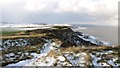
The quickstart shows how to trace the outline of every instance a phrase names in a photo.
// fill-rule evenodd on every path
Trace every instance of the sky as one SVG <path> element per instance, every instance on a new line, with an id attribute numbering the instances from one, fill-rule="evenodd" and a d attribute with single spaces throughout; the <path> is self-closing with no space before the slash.
<path id="1" fill-rule="evenodd" d="M 0 0 L 0 21 L 3 22 L 17 23 L 21 24 L 28 23 L 38 23 L 55 24 L 87 24 L 104 25 L 110 25 L 114 26 L 118 25 L 118 3 L 120 0 Z"/>

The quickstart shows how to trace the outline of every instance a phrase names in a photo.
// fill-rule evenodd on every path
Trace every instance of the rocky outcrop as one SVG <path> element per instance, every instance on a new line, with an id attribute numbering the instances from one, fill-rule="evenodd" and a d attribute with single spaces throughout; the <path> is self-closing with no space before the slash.
<path id="1" fill-rule="evenodd" d="M 104 45 L 104 43 L 103 42 L 96 39 L 92 36 L 86 35 L 85 35 L 81 32 L 74 32 L 71 28 L 67 27 L 54 27 L 56 28 L 46 29 L 42 29 L 34 30 L 34 32 L 39 33 L 45 33 L 49 34 L 50 37 L 55 37 L 63 41 L 63 44 L 61 45 L 62 47 L 73 46 L 73 45 L 76 46 L 93 46 Z"/>
<path id="2" fill-rule="evenodd" d="M 70 45 L 80 46 L 85 45 L 83 46 L 93 45 L 97 45 L 90 42 L 91 41 L 86 41 L 78 36 L 82 36 L 82 34 L 78 35 L 80 34 L 75 33 L 72 29 L 68 28 L 67 29 L 55 30 L 53 30 L 53 34 L 60 39 L 64 41 L 65 42 L 61 45 L 64 46 L 66 47 L 67 46 L 63 44 L 70 44 L 68 45 L 72 44 Z"/>

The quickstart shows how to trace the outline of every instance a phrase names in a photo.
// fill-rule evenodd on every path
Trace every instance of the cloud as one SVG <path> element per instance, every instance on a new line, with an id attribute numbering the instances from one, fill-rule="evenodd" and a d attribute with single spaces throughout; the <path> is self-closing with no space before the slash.
<path id="1" fill-rule="evenodd" d="M 118 2 L 119 0 L 87 0 L 2 0 L 2 1 L 0 0 L 0 7 L 4 8 L 3 9 L 3 21 L 7 21 L 19 23 L 18 22 L 24 23 L 22 22 L 31 23 L 37 22 L 54 23 L 85 23 L 92 24 L 113 25 L 117 25 L 118 9 L 117 11 L 118 6 Z"/>

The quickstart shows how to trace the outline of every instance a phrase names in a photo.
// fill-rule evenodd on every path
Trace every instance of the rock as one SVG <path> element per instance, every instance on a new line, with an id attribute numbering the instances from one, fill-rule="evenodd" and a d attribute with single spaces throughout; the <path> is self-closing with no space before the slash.
<path id="1" fill-rule="evenodd" d="M 74 32 L 78 35 L 83 36 L 83 33 L 81 32 Z"/>
<path id="2" fill-rule="evenodd" d="M 94 46 L 103 45 L 103 42 L 100 41 L 95 39 L 93 36 L 85 35 L 81 32 L 74 32 L 70 27 L 66 27 L 58 26 L 60 27 L 57 26 L 55 27 L 52 29 L 53 28 L 45 29 L 39 29 L 31 31 L 32 32 L 38 33 L 39 34 L 44 33 L 48 34 L 48 36 L 52 38 L 55 37 L 60 40 L 63 41 L 63 44 L 61 45 L 68 44 L 70 45 L 64 45 L 67 46 L 71 45 L 74 46 L 72 45 L 77 46 L 88 46 L 86 47 L 90 46 Z"/>
<path id="3" fill-rule="evenodd" d="M 83 39 L 84 38 L 82 38 L 78 36 L 83 36 L 82 33 L 77 32 L 77 33 L 72 30 L 71 28 L 66 28 L 68 29 L 62 29 L 56 30 L 58 29 L 54 30 L 56 29 L 52 30 L 53 31 L 52 34 L 58 38 L 64 41 L 65 42 L 61 45 L 65 44 L 69 44 L 69 45 L 72 44 L 70 45 L 80 46 L 84 45 L 85 46 L 98 45 L 100 44 L 97 44 L 93 43 L 89 40 L 88 41 Z M 84 35 L 85 39 L 89 39 L 89 37 L 90 36 L 85 36 Z M 66 45 L 66 46 L 67 46 L 67 45 Z"/>
<path id="4" fill-rule="evenodd" d="M 61 44 L 60 47 L 69 47 L 75 45 L 67 42 L 65 42 Z"/>

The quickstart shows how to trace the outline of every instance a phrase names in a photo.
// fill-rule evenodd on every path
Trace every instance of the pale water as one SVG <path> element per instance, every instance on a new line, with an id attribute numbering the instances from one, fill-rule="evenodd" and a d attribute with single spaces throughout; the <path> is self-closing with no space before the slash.
<path id="1" fill-rule="evenodd" d="M 109 42 L 113 45 L 118 45 L 118 27 L 116 26 L 91 26 L 93 27 L 89 26 L 91 27 L 87 26 L 85 27 L 84 28 L 84 29 L 78 29 L 75 31 L 79 31 L 84 33 L 87 34 L 94 36 L 101 40 L 108 42 Z M 85 29 L 85 28 L 86 28 L 87 29 Z"/>

